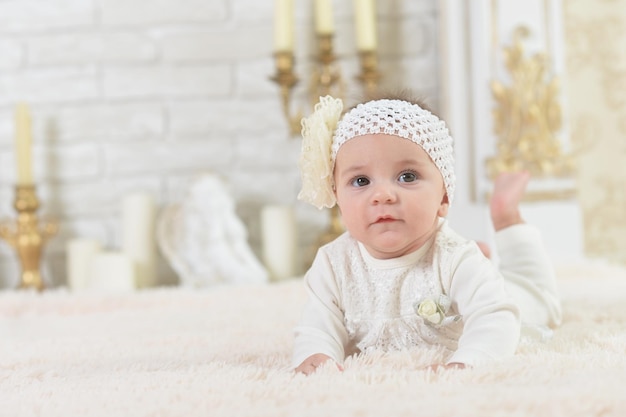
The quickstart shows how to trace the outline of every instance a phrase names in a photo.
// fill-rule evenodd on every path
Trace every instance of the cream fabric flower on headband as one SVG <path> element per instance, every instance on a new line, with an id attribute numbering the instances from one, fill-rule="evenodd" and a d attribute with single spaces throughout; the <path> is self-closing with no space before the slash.
<path id="1" fill-rule="evenodd" d="M 326 95 L 315 105 L 314 112 L 308 117 L 302 119 L 302 149 L 299 162 L 300 166 L 302 185 L 298 198 L 315 206 L 320 209 L 326 207 L 330 208 L 335 205 L 336 199 L 333 190 L 333 169 L 331 157 L 331 149 L 334 132 L 343 110 L 343 104 L 341 100 Z"/>

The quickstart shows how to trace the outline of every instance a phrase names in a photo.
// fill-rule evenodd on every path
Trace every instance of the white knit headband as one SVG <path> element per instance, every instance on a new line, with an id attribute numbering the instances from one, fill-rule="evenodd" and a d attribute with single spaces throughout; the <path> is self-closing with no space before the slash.
<path id="1" fill-rule="evenodd" d="M 335 206 L 336 201 L 332 187 L 332 173 L 338 150 L 345 142 L 353 138 L 369 134 L 385 134 L 397 136 L 410 140 L 423 148 L 433 161 L 442 175 L 449 202 L 453 200 L 456 179 L 454 169 L 453 141 L 444 122 L 428 111 L 415 104 L 400 100 L 391 100 L 387 99 L 370 101 L 359 105 L 344 115 L 339 122 L 343 108 L 341 100 L 327 96 L 321 98 L 312 115 L 302 120 L 302 130 L 303 140 L 300 161 L 302 180 L 302 189 L 298 198 L 314 205 L 319 208 Z"/>

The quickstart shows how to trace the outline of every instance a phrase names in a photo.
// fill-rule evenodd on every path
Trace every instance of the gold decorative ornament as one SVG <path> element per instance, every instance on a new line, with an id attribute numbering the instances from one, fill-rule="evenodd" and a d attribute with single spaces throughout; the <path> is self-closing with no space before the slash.
<path id="1" fill-rule="evenodd" d="M 21 266 L 20 282 L 18 287 L 24 289 L 34 289 L 42 291 L 45 287 L 40 271 L 40 266 L 44 245 L 58 230 L 57 224 L 53 222 L 39 223 L 36 212 L 39 207 L 39 201 L 36 194 L 34 185 L 17 185 L 16 189 L 14 206 L 18 214 L 17 221 L 13 224 L 6 222 L 0 223 L 0 236 L 4 239 L 16 250 Z"/>
<path id="2" fill-rule="evenodd" d="M 504 62 L 512 82 L 508 86 L 499 81 L 493 81 L 491 87 L 496 106 L 493 112 L 494 120 L 494 132 L 497 136 L 497 155 L 487 159 L 486 163 L 489 177 L 494 179 L 499 173 L 522 170 L 528 170 L 534 178 L 559 177 L 568 177 L 574 173 L 574 162 L 572 156 L 564 153 L 560 142 L 556 135 L 562 124 L 561 108 L 558 102 L 559 82 L 556 77 L 549 78 L 546 73 L 547 63 L 546 55 L 537 54 L 529 58 L 525 56 L 522 40 L 530 34 L 528 28 L 521 26 L 514 31 L 512 46 L 504 48 Z"/>

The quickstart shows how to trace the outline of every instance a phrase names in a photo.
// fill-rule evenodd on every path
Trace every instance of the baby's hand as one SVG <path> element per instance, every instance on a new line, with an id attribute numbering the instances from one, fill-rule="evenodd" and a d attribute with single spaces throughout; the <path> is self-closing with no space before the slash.
<path id="1" fill-rule="evenodd" d="M 333 360 L 328 356 L 324 354 L 318 353 L 310 356 L 301 363 L 295 370 L 296 372 L 300 372 L 308 375 L 314 372 L 319 367 L 323 364 L 328 360 Z M 343 370 L 341 366 L 337 364 L 338 370 Z"/>

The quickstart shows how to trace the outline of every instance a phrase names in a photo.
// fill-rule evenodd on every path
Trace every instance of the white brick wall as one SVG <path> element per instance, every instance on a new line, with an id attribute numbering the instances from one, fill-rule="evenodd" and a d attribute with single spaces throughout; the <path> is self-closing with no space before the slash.
<path id="1" fill-rule="evenodd" d="M 120 239 L 119 221 L 120 201 L 128 193 L 139 190 L 151 192 L 161 206 L 182 200 L 188 182 L 202 171 L 218 172 L 228 181 L 255 250 L 259 251 L 258 209 L 268 203 L 293 203 L 297 207 L 302 249 L 308 256 L 312 241 L 326 224 L 327 214 L 295 201 L 299 186 L 297 164 L 299 140 L 288 136 L 276 86 L 268 79 L 274 72 L 272 53 L 273 0 L 0 0 L 0 218 L 13 218 L 13 185 L 15 180 L 13 108 L 17 100 L 30 103 L 33 120 L 35 178 L 42 203 L 41 216 L 58 218 L 61 230 L 46 248 L 44 269 L 52 286 L 65 284 L 65 242 L 72 237 L 95 237 L 109 247 L 118 247 Z M 431 105 L 437 107 L 437 2 L 433 0 L 400 0 L 392 2 L 379 1 L 380 65 L 387 87 L 407 87 L 431 97 Z M 353 31 L 352 2 L 335 0 L 336 35 L 335 46 L 339 65 L 351 95 L 359 92 L 354 80 L 358 68 Z M 296 1 L 297 29 L 297 71 L 301 81 L 294 95 L 303 99 L 312 55 L 312 0 Z M 16 284 L 18 266 L 13 252 L 5 242 L 0 242 L 0 289 Z M 160 260 L 160 283 L 173 283 L 177 279 L 166 263 Z M 307 100 L 293 105 L 308 110 Z"/>

